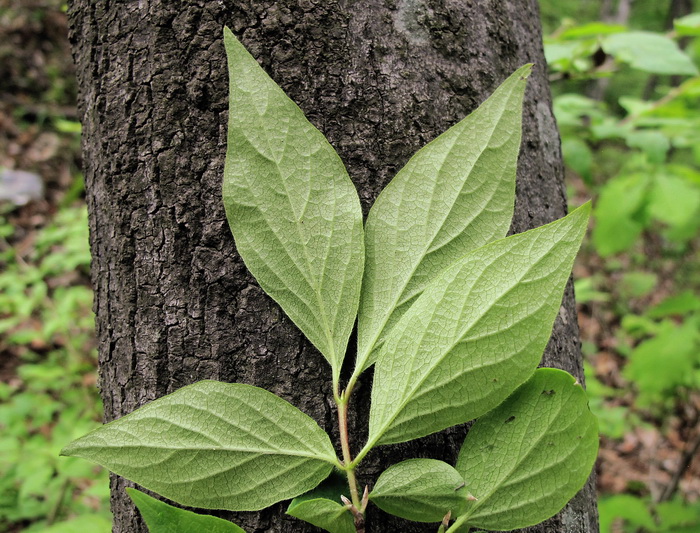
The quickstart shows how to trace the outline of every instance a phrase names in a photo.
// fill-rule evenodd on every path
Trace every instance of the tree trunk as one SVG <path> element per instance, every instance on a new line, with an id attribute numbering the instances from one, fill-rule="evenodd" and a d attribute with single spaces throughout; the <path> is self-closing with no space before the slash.
<path id="1" fill-rule="evenodd" d="M 79 78 L 86 183 L 88 197 L 102 391 L 106 421 L 121 417 L 149 401 L 203 378 L 250 383 L 278 394 L 313 417 L 335 437 L 335 419 L 328 365 L 254 281 L 238 256 L 226 222 L 221 197 L 227 118 L 227 75 L 221 28 L 227 24 L 329 140 L 343 158 L 359 191 L 365 214 L 381 189 L 416 150 L 470 112 L 515 69 L 528 61 L 537 63 L 526 93 L 523 142 L 519 165 L 514 233 L 542 224 L 565 215 L 566 205 L 559 140 L 552 112 L 542 47 L 538 7 L 535 0 L 264 0 L 173 2 L 163 0 L 73 0 L 70 9 L 71 37 Z M 371 483 L 381 469 L 406 457 L 429 456 L 453 461 L 466 432 L 463 426 L 407 444 L 380 448 L 361 466 L 361 481 Z M 563 368 L 583 378 L 573 294 L 569 286 L 543 364 Z M 590 483 L 560 516 L 531 532 L 597 532 L 594 492 Z M 231 515 L 248 532 L 318 531 L 284 514 L 283 504 L 262 512 Z M 138 533 L 147 531 L 123 490 L 126 480 L 112 476 L 113 532 Z M 368 532 L 434 532 L 437 527 L 405 523 L 371 508 Z M 352 448 L 358 452 L 367 421 L 364 413 L 350 420 L 356 430 Z M 360 385 L 353 408 L 368 404 L 370 375 Z"/>

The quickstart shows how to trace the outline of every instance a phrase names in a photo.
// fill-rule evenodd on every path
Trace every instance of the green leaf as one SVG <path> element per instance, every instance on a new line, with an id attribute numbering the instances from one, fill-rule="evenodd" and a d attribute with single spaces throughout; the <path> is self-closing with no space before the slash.
<path id="1" fill-rule="evenodd" d="M 354 533 L 356 532 L 352 515 L 345 506 L 335 501 L 323 498 L 317 498 L 305 501 L 293 506 L 291 504 L 287 512 L 290 515 L 305 521 L 317 527 L 319 527 L 331 533 Z"/>
<path id="2" fill-rule="evenodd" d="M 417 152 L 378 197 L 369 214 L 366 225 L 366 262 L 359 313 L 357 370 L 361 371 L 375 362 L 376 348 L 386 334 L 434 277 L 467 252 L 506 235 L 509 228 L 513 212 L 516 166 L 521 137 L 522 98 L 531 65 L 526 65 L 515 72 L 477 110 Z"/>
<path id="3" fill-rule="evenodd" d="M 377 444 L 397 443 L 420 437 L 475 418 L 495 407 L 530 376 L 537 366 L 551 333 L 552 325 L 560 307 L 562 294 L 576 254 L 586 229 L 591 204 L 586 204 L 564 218 L 539 228 L 492 243 L 470 253 L 439 276 L 424 292 L 393 330 L 382 347 L 375 374 L 371 405 L 368 449 Z"/>
<path id="4" fill-rule="evenodd" d="M 230 101 L 228 142 L 223 190 L 224 203 L 238 252 L 263 289 L 278 302 L 285 312 L 330 362 L 336 383 L 357 312 L 364 260 L 362 215 L 358 195 L 341 160 L 322 134 L 305 117 L 302 112 L 262 69 L 227 28 L 225 38 L 230 80 Z"/>
<path id="5" fill-rule="evenodd" d="M 539 369 L 526 384 L 521 387 L 498 408 L 479 419 L 469 432 L 459 455 L 456 468 L 466 481 L 472 494 L 477 498 L 460 520 L 472 527 L 501 530 L 519 529 L 539 523 L 557 513 L 584 486 L 597 457 L 598 443 L 597 421 L 588 408 L 585 391 L 569 373 L 553 369 Z"/>
<path id="6" fill-rule="evenodd" d="M 232 523 L 217 517 L 199 514 L 172 506 L 135 489 L 128 487 L 126 491 L 138 509 L 148 528 L 150 533 L 193 533 L 197 532 L 216 533 L 245 533 L 243 529 Z"/>
<path id="7" fill-rule="evenodd" d="M 686 503 L 680 499 L 674 499 L 676 500 L 659 503 L 655 509 L 657 515 L 660 523 L 660 528 L 662 531 L 667 530 L 676 533 L 679 528 L 689 528 L 685 531 L 693 531 L 697 532 L 700 528 L 700 502 Z"/>
<path id="8" fill-rule="evenodd" d="M 640 213 L 648 195 L 649 185 L 649 176 L 642 174 L 635 174 L 624 176 L 620 176 L 608 182 L 603 189 L 595 209 L 595 224 L 592 235 L 592 240 L 599 254 L 604 257 L 626 250 L 634 244 L 644 228 L 644 224 L 640 217 Z"/>
<path id="9" fill-rule="evenodd" d="M 662 329 L 658 335 L 641 343 L 633 350 L 629 362 L 623 371 L 623 375 L 634 382 L 639 390 L 637 401 L 639 405 L 646 406 L 662 400 L 665 394 L 669 394 L 678 386 L 692 384 L 696 353 L 700 336 L 698 319 L 687 318 L 680 327 L 670 323 L 664 323 Z"/>
<path id="10" fill-rule="evenodd" d="M 649 309 L 645 314 L 651 318 L 659 318 L 676 315 L 682 315 L 700 310 L 700 298 L 689 290 L 676 295 L 669 297 L 657 305 Z"/>
<path id="11" fill-rule="evenodd" d="M 674 28 L 678 36 L 700 36 L 700 13 L 693 13 L 674 20 Z"/>
<path id="12" fill-rule="evenodd" d="M 618 286 L 619 293 L 625 301 L 634 298 L 639 298 L 647 295 L 655 289 L 658 283 L 658 276 L 654 273 L 638 271 L 623 273 Z"/>
<path id="13" fill-rule="evenodd" d="M 656 177 L 651 191 L 648 209 L 653 217 L 671 226 L 683 226 L 693 221 L 698 215 L 700 208 L 700 188 L 683 178 L 672 175 L 661 174 Z"/>
<path id="14" fill-rule="evenodd" d="M 464 509 L 469 494 L 462 476 L 450 465 L 442 461 L 431 459 L 411 459 L 391 466 L 380 475 L 368 498 L 384 511 L 406 519 L 421 522 L 440 522 L 449 511 L 454 516 Z"/>
<path id="15" fill-rule="evenodd" d="M 601 533 L 613 533 L 613 522 L 617 519 L 623 519 L 636 526 L 645 528 L 649 531 L 653 531 L 657 529 L 656 525 L 647 505 L 643 500 L 638 497 L 626 494 L 619 494 L 601 498 L 599 502 L 600 528 Z"/>
<path id="16" fill-rule="evenodd" d="M 337 462 L 333 447 L 327 434 L 308 416 L 287 402 L 267 391 L 248 385 L 201 381 L 152 402 L 124 417 L 101 427 L 68 445 L 61 453 L 94 461 L 146 488 L 184 505 L 209 509 L 258 510 L 311 489 L 326 478 Z"/>
<path id="17" fill-rule="evenodd" d="M 588 184 L 592 184 L 592 174 L 593 154 L 587 143 L 577 137 L 569 137 L 562 140 L 562 149 L 566 165 L 570 167 L 575 172 Z"/>
<path id="18" fill-rule="evenodd" d="M 593 119 L 597 121 L 605 116 L 601 102 L 592 99 L 578 94 L 565 93 L 556 97 L 553 102 L 553 107 L 557 122 L 560 126 L 567 126 L 578 127 Z"/>
<path id="19" fill-rule="evenodd" d="M 656 33 L 641 31 L 619 33 L 610 35 L 602 41 L 602 46 L 605 52 L 611 55 L 620 61 L 630 64 L 633 68 L 647 72 L 658 74 L 675 75 L 698 75 L 698 69 L 692 61 L 678 46 L 672 39 Z"/>
<path id="20" fill-rule="evenodd" d="M 596 22 L 598 21 L 568 28 L 558 34 L 558 38 L 563 40 L 570 39 L 578 39 L 594 37 L 600 35 L 606 35 L 624 32 L 627 28 L 623 25 L 600 22 Z"/>
<path id="21" fill-rule="evenodd" d="M 634 130 L 626 134 L 625 138 L 627 145 L 632 148 L 637 148 L 645 152 L 651 163 L 661 164 L 665 161 L 667 154 L 670 149 L 670 139 L 660 131 L 654 130 Z"/>
<path id="22" fill-rule="evenodd" d="M 348 491 L 347 481 L 341 476 L 332 474 L 328 479 L 311 491 L 293 499 L 286 513 L 332 533 L 356 533 L 352 513 L 341 503 L 340 495 Z"/>

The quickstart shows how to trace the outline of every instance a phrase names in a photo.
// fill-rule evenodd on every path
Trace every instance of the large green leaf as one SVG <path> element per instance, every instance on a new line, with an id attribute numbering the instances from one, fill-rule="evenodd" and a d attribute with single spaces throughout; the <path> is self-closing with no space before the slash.
<path id="1" fill-rule="evenodd" d="M 267 391 L 248 385 L 201 381 L 152 402 L 124 417 L 101 427 L 70 444 L 62 451 L 62 455 L 78 456 L 98 463 L 146 488 L 184 505 L 209 509 L 258 510 L 311 489 L 323 480 L 338 462 L 328 435 L 309 417 L 287 402 Z"/>
<path id="2" fill-rule="evenodd" d="M 421 522 L 440 522 L 450 511 L 454 517 L 465 508 L 469 494 L 462 476 L 450 465 L 442 461 L 431 459 L 411 459 L 392 466 L 381 474 L 369 496 L 370 500 L 384 511 L 406 519 Z"/>
<path id="3" fill-rule="evenodd" d="M 588 408 L 586 393 L 571 375 L 561 370 L 539 369 L 526 384 L 522 386 L 498 408 L 478 419 L 469 432 L 458 458 L 456 469 L 464 478 L 471 493 L 477 498 L 458 522 L 490 530 L 510 530 L 534 525 L 556 514 L 582 487 L 589 476 L 597 455 L 598 445 L 597 421 Z"/>
<path id="4" fill-rule="evenodd" d="M 362 216 L 358 195 L 340 158 L 324 137 L 264 71 L 227 28 L 225 38 L 230 80 L 230 101 L 228 142 L 223 190 L 224 203 L 238 252 L 263 289 L 280 304 L 284 311 L 323 354 L 332 366 L 336 382 L 357 312 L 364 260 Z"/>
<path id="5" fill-rule="evenodd" d="M 536 368 L 550 335 L 553 322 L 559 310 L 563 291 L 586 228 L 590 207 L 587 203 L 566 217 L 545 226 L 489 244 L 470 253 L 439 276 L 423 293 L 392 331 L 382 347 L 375 373 L 370 414 L 369 440 L 364 452 L 373 445 L 401 442 L 420 437 L 475 418 L 496 406 L 529 377 Z"/>
<path id="6" fill-rule="evenodd" d="M 356 533 L 353 517 L 346 506 L 341 503 L 340 495 L 348 492 L 348 486 L 346 480 L 341 476 L 332 474 L 329 478 L 310 492 L 294 498 L 287 509 L 287 514 L 305 521 L 332 533 Z"/>
<path id="7" fill-rule="evenodd" d="M 172 506 L 133 488 L 126 488 L 127 492 L 139 511 L 148 528 L 150 533 L 246 533 L 243 529 L 232 523 L 217 517 L 199 514 Z"/>
<path id="8" fill-rule="evenodd" d="M 474 112 L 417 152 L 382 192 L 370 211 L 366 225 L 366 262 L 359 313 L 357 370 L 361 371 L 375 362 L 376 346 L 425 287 L 436 275 L 469 251 L 507 234 L 513 213 L 516 166 L 521 137 L 522 98 L 531 65 L 526 65 L 515 72 Z"/>
<path id="9" fill-rule="evenodd" d="M 602 46 L 605 52 L 639 70 L 651 73 L 673 75 L 698 75 L 698 69 L 688 55 L 683 52 L 673 40 L 666 36 L 650 32 L 640 31 L 612 34 L 602 40 Z"/>

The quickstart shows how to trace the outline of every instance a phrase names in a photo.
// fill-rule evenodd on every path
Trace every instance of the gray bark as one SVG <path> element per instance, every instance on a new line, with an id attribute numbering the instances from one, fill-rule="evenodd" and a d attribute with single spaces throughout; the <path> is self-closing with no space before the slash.
<path id="1" fill-rule="evenodd" d="M 329 140 L 343 158 L 359 191 L 365 213 L 381 189 L 416 150 L 474 109 L 508 74 L 527 61 L 537 63 L 527 89 L 513 231 L 519 232 L 563 216 L 566 207 L 559 139 L 552 113 L 541 41 L 538 7 L 535 0 L 200 0 L 192 3 L 157 0 L 74 0 L 70 6 L 71 40 L 77 66 L 84 131 L 84 159 L 89 208 L 102 393 L 106 420 L 118 418 L 149 401 L 203 378 L 250 383 L 277 393 L 310 415 L 335 436 L 335 419 L 327 364 L 253 280 L 236 253 L 220 199 L 226 135 L 227 76 L 221 29 L 226 23 Z M 415 442 L 378 449 L 362 466 L 362 482 L 371 483 L 381 469 L 406 457 L 430 456 L 453 461 L 467 429 L 457 428 Z M 561 368 L 583 377 L 572 289 L 568 290 L 543 363 Z M 594 533 L 598 529 L 593 490 L 590 484 L 559 517 L 530 531 Z M 317 531 L 283 513 L 283 505 L 262 512 L 231 515 L 248 532 Z M 128 482 L 113 475 L 112 500 L 116 532 L 138 533 L 147 531 L 122 489 Z M 433 532 L 437 527 L 411 524 L 385 516 L 374 507 L 370 512 L 368 532 Z M 371 376 L 362 381 L 353 409 L 367 403 Z M 350 420 L 358 436 L 364 431 L 366 415 Z M 355 452 L 363 437 L 354 437 Z"/>

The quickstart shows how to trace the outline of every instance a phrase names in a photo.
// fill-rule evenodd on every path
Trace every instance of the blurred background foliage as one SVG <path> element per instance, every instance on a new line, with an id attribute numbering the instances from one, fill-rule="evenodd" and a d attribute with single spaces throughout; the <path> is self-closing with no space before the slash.
<path id="1" fill-rule="evenodd" d="M 602 532 L 700 532 L 700 245 L 700 0 L 540 0 L 555 112 L 561 130 L 570 205 L 575 206 L 592 197 L 596 201 L 592 231 L 574 269 L 590 403 L 600 421 L 602 448 L 597 468 Z M 107 473 L 83 461 L 57 457 L 60 447 L 100 423 L 101 405 L 97 394 L 86 213 L 81 168 L 74 74 L 67 39 L 65 2 L 55 0 L 0 0 L 0 532 L 109 532 Z"/>
<path id="2" fill-rule="evenodd" d="M 564 3 L 540 0 L 555 113 L 561 131 L 570 203 L 575 206 L 593 196 L 595 203 L 592 233 L 578 259 L 574 273 L 590 403 L 600 422 L 602 446 L 597 469 L 602 532 L 700 532 L 700 364 L 700 82 L 700 5 L 692 0 L 647 1 L 609 0 Z"/>
<path id="3" fill-rule="evenodd" d="M 80 126 L 75 115 L 76 89 L 68 42 L 64 2 L 45 0 L 0 1 L 0 532 L 110 532 L 108 474 L 83 461 L 57 457 L 64 444 L 101 423 L 101 406 L 96 387 L 96 356 L 89 271 L 90 259 L 80 155 Z"/>

